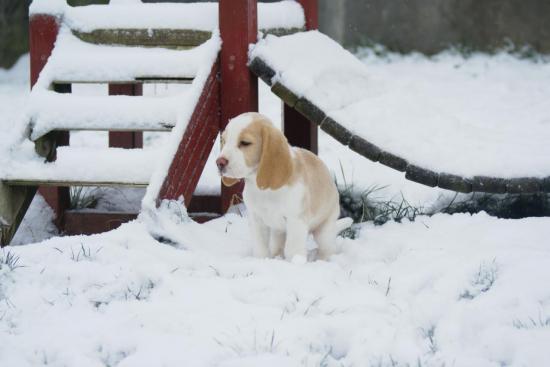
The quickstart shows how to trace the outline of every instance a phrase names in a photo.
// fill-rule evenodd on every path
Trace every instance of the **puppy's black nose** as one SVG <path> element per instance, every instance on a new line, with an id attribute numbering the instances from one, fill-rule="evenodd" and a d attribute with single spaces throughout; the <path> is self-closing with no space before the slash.
<path id="1" fill-rule="evenodd" d="M 221 171 L 227 166 L 228 162 L 228 160 L 227 159 L 223 157 L 219 157 L 216 161 L 217 166 L 220 171 Z"/>

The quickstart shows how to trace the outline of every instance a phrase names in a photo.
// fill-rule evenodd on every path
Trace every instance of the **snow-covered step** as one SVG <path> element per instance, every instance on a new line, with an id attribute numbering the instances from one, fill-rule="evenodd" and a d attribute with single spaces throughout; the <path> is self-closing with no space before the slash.
<path id="1" fill-rule="evenodd" d="M 187 92 L 176 96 L 162 97 L 127 96 L 120 95 L 112 96 L 86 96 L 71 94 L 65 94 L 41 90 L 35 90 L 31 95 L 29 106 L 29 115 L 31 123 L 31 140 L 35 140 L 54 130 L 98 130 L 121 131 L 169 131 L 176 124 L 179 107 L 187 103 Z"/>
<path id="2" fill-rule="evenodd" d="M 151 175 L 163 153 L 162 149 L 79 148 L 74 147 L 58 147 L 57 152 L 57 161 L 45 163 L 39 156 L 24 157 L 6 162 L 7 166 L 1 170 L 0 180 L 10 185 L 34 186 L 39 185 L 70 186 L 122 186 L 143 187 L 148 185 Z"/>
<path id="3" fill-rule="evenodd" d="M 218 28 L 218 2 L 188 3 L 161 3 L 149 4 L 138 2 L 120 2 L 115 4 L 72 7 L 67 5 L 65 0 L 35 0 L 30 7 L 30 15 L 51 14 L 61 17 L 64 23 L 73 29 L 83 32 L 89 32 L 100 29 L 180 29 L 204 31 L 212 31 Z M 305 24 L 304 10 L 298 2 L 290 0 L 271 3 L 258 2 L 258 26 L 260 30 L 303 28 Z"/>
<path id="4" fill-rule="evenodd" d="M 136 47 L 101 45 L 97 45 L 85 42 L 73 35 L 69 28 L 61 27 L 55 47 L 40 77 L 39 84 L 42 88 L 46 88 L 52 83 L 87 83 L 117 82 L 121 83 L 145 80 L 164 80 L 188 82 L 193 79 L 204 65 L 205 59 L 209 59 L 210 54 L 217 51 L 219 40 L 211 39 L 198 47 L 185 50 L 148 47 Z"/>

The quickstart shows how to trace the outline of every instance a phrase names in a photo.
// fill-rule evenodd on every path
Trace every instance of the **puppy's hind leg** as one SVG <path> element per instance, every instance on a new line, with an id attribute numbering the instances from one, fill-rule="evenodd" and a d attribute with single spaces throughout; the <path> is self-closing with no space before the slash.
<path id="1" fill-rule="evenodd" d="M 322 224 L 315 230 L 313 232 L 313 236 L 318 246 L 318 259 L 325 260 L 329 258 L 332 255 L 338 252 L 338 249 L 336 241 L 337 233 L 335 223 L 333 220 L 327 221 Z"/>

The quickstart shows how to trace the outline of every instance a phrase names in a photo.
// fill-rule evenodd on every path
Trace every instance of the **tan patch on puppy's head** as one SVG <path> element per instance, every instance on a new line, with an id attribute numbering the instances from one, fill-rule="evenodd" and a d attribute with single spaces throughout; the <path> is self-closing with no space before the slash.
<path id="1" fill-rule="evenodd" d="M 270 189 L 275 190 L 280 188 L 289 182 L 292 176 L 293 170 L 293 166 L 290 148 L 285 136 L 271 124 L 271 122 L 261 115 L 257 115 L 260 116 L 240 134 L 245 142 L 247 137 L 256 141 L 260 140 L 261 144 L 252 144 L 248 147 L 254 148 L 244 152 L 247 165 L 252 166 L 258 164 L 256 180 L 257 185 L 261 190 Z"/>

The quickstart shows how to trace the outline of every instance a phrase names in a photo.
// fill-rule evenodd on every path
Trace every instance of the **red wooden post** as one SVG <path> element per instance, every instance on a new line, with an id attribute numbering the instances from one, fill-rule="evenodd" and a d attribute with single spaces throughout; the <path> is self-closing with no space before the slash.
<path id="1" fill-rule="evenodd" d="M 221 130 L 225 128 L 230 119 L 244 112 L 258 111 L 258 79 L 247 68 L 249 44 L 256 43 L 258 30 L 257 21 L 257 0 L 219 0 L 219 24 L 222 41 L 221 58 Z M 236 185 L 229 188 L 222 185 L 222 212 L 226 211 L 229 207 L 242 192 L 242 185 Z"/>
<path id="2" fill-rule="evenodd" d="M 313 30 L 318 29 L 318 0 L 297 0 L 302 6 L 304 10 L 305 17 L 306 23 L 306 30 Z"/>
<path id="3" fill-rule="evenodd" d="M 54 222 L 58 229 L 64 229 L 65 221 L 65 212 L 70 206 L 70 187 L 59 187 L 43 186 L 39 188 L 39 192 L 48 204 L 53 210 L 56 216 L 55 221 Z M 67 131 L 58 131 L 50 133 L 55 135 L 56 146 L 68 146 L 70 143 L 70 133 Z M 71 84 L 54 84 L 54 90 L 58 93 L 72 93 L 72 88 Z M 50 161 L 54 161 L 56 158 L 56 151 Z"/>
<path id="4" fill-rule="evenodd" d="M 109 147 L 132 149 L 133 148 L 143 148 L 143 132 L 131 132 L 109 131 Z M 143 88 L 142 84 L 131 83 L 129 84 L 109 84 L 108 88 L 109 90 L 109 95 L 141 96 L 143 93 Z"/>
<path id="5" fill-rule="evenodd" d="M 304 148 L 316 153 L 318 152 L 318 129 L 317 125 L 309 120 L 292 108 L 283 103 L 283 112 L 282 127 L 286 137 L 291 145 Z M 298 0 L 304 9 L 307 30 L 313 30 L 318 28 L 318 0 Z"/>
<path id="6" fill-rule="evenodd" d="M 55 16 L 42 14 L 31 16 L 29 23 L 30 69 L 31 83 L 31 88 L 35 85 L 42 70 L 46 64 L 53 50 L 59 29 L 59 21 Z M 69 207 L 70 201 L 69 188 L 65 187 L 40 187 L 39 191 L 46 201 L 52 208 L 56 215 L 55 224 L 62 229 L 65 210 Z M 56 132 L 56 141 L 58 146 L 69 145 L 69 132 Z M 71 88 L 70 84 L 54 85 L 55 90 L 60 93 L 71 93 Z"/>
<path id="7" fill-rule="evenodd" d="M 219 131 L 220 121 L 220 90 L 218 78 L 219 62 L 216 62 L 213 66 L 191 118 L 174 157 L 159 193 L 158 200 L 167 199 L 179 199 L 180 195 L 184 197 L 186 207 L 190 206 L 192 196 L 195 190 Z"/>
<path id="8" fill-rule="evenodd" d="M 59 23 L 57 18 L 51 15 L 34 15 L 30 18 L 29 25 L 29 36 L 30 58 L 31 89 L 38 79 L 39 75 L 46 63 L 53 50 L 59 29 Z"/>

